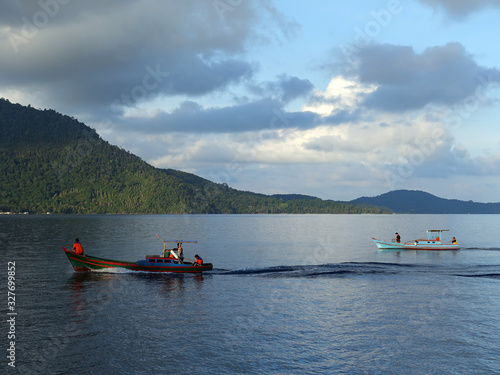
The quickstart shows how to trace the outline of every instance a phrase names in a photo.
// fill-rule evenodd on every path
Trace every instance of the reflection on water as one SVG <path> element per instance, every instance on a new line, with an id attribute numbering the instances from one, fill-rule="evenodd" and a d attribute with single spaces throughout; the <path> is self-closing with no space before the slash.
<path id="1" fill-rule="evenodd" d="M 119 272 L 108 272 L 95 271 L 89 272 L 76 272 L 69 278 L 68 282 L 71 287 L 72 305 L 73 311 L 78 315 L 87 314 L 90 307 L 95 306 L 100 308 L 105 304 L 114 303 L 133 289 L 136 290 L 138 286 L 143 289 L 145 294 L 161 292 L 165 297 L 170 298 L 181 295 L 185 292 L 193 288 L 201 291 L 205 277 L 203 274 L 177 274 L 124 271 L 120 268 Z"/>

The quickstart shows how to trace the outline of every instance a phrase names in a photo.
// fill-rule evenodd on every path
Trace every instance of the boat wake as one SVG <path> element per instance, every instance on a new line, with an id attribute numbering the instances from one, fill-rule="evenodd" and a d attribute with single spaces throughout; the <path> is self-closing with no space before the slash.
<path id="1" fill-rule="evenodd" d="M 263 268 L 250 268 L 231 270 L 215 269 L 207 274 L 216 275 L 254 276 L 274 278 L 337 278 L 348 277 L 410 275 L 428 275 L 430 274 L 437 275 L 471 277 L 485 277 L 489 278 L 500 279 L 500 265 L 470 266 L 445 266 L 414 264 L 381 263 L 377 262 L 346 262 L 346 263 L 315 265 L 278 266 Z"/>
<path id="2" fill-rule="evenodd" d="M 381 262 L 347 262 L 343 263 L 334 263 L 318 265 L 309 265 L 279 266 L 259 268 L 247 268 L 230 270 L 226 269 L 216 268 L 203 274 L 206 276 L 210 275 L 233 276 L 261 277 L 274 278 L 341 278 L 371 276 L 385 276 L 438 275 L 477 278 L 490 278 L 500 280 L 500 265 L 451 265 L 447 266 L 439 265 L 413 264 L 383 263 Z M 123 268 L 105 268 L 107 269 L 93 270 L 88 273 L 95 274 L 128 274 L 139 275 L 144 274 L 148 276 L 153 275 L 154 277 L 175 276 L 179 276 L 179 274 L 164 273 L 154 273 L 143 271 L 135 271 Z"/>
<path id="3" fill-rule="evenodd" d="M 133 273 L 134 271 L 128 269 L 116 267 L 117 268 L 109 268 L 97 269 L 93 269 L 90 271 L 87 272 L 98 273 L 105 273 L 122 274 Z"/>
<path id="4" fill-rule="evenodd" d="M 371 262 L 345 262 L 347 263 L 313 265 L 279 266 L 263 268 L 249 268 L 233 270 L 215 270 L 210 274 L 233 275 L 237 275 L 277 277 L 306 277 L 329 276 L 366 275 L 380 274 L 381 275 L 389 275 L 403 273 L 408 270 L 419 266 L 415 265 Z"/>
<path id="5" fill-rule="evenodd" d="M 500 251 L 500 248 L 496 247 L 469 247 L 465 248 L 461 248 L 461 250 L 474 250 L 491 251 Z"/>

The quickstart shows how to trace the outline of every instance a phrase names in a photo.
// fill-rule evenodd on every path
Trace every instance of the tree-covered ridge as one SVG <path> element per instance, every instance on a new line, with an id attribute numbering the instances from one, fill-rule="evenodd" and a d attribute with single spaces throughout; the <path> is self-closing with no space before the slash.
<path id="1" fill-rule="evenodd" d="M 351 204 L 315 199 L 286 199 L 236 190 L 224 184 L 217 184 L 195 175 L 169 169 L 157 169 L 136 156 L 101 139 L 94 130 L 74 119 L 51 110 L 40 110 L 11 103 L 0 98 L 0 212 L 61 213 L 368 213 L 379 213 L 384 211 L 379 208 L 364 208 Z"/>

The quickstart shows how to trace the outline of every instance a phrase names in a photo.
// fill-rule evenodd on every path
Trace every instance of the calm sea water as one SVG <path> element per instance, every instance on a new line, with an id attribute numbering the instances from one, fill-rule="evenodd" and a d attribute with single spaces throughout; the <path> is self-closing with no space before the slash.
<path id="1" fill-rule="evenodd" d="M 39 374 L 357 374 L 500 374 L 500 215 L 193 215 L 39 216 L 0 216 L 0 251 L 3 267 L 1 274 L 3 297 L 2 373 Z M 184 244 L 185 257 L 191 258 L 196 252 L 215 266 L 215 271 L 201 275 L 178 275 L 119 272 L 75 273 L 60 247 L 71 247 L 74 237 L 79 237 L 87 254 L 121 260 L 136 260 L 160 252 L 162 245 L 156 234 L 166 239 L 198 240 L 199 244 Z M 391 239 L 397 230 L 404 241 L 420 238 L 431 228 L 450 229 L 448 241 L 454 235 L 464 249 L 452 252 L 406 251 L 378 251 L 370 238 Z M 15 325 L 9 323 L 7 269 L 10 261 L 15 263 Z M 15 341 L 15 368 L 9 366 L 9 342 Z M 7 338 L 13 331 L 15 340 Z"/>

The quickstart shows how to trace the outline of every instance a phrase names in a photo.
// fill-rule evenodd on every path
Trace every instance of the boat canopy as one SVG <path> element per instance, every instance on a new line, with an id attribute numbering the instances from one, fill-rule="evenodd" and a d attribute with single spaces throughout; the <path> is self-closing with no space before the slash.
<path id="1" fill-rule="evenodd" d="M 447 231 L 449 231 L 449 229 L 430 229 L 432 230 L 427 230 L 427 239 L 433 239 L 437 238 L 441 239 L 442 235 L 442 232 Z"/>
<path id="2" fill-rule="evenodd" d="M 174 243 L 198 243 L 198 241 L 186 240 L 162 240 L 163 242 Z"/>

